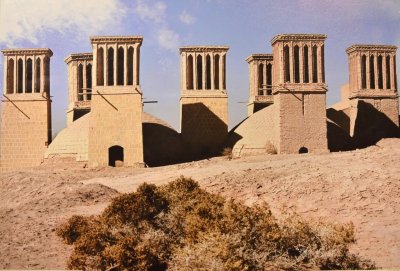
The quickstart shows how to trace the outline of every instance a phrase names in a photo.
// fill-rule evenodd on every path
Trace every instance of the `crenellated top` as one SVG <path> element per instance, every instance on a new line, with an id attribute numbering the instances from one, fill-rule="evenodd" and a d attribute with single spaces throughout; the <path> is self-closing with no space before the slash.
<path id="1" fill-rule="evenodd" d="M 327 35 L 323 34 L 280 34 L 276 36 L 271 40 L 271 45 L 274 45 L 276 42 L 281 41 L 324 41 L 327 37 Z"/>
<path id="2" fill-rule="evenodd" d="M 72 61 L 85 61 L 83 60 L 92 61 L 93 59 L 93 54 L 91 53 L 74 53 L 76 54 L 71 54 L 66 58 L 65 58 L 64 62 L 67 64 L 71 62 Z"/>
<path id="3" fill-rule="evenodd" d="M 272 61 L 273 59 L 273 55 L 271 54 L 253 54 L 246 58 L 247 59 L 245 60 L 249 63 L 254 60 L 261 60 Z"/>
<path id="4" fill-rule="evenodd" d="M 143 36 L 94 36 L 90 38 L 92 44 L 103 43 L 137 43 L 141 44 L 143 41 Z"/>
<path id="5" fill-rule="evenodd" d="M 53 54 L 52 50 L 48 48 L 17 48 L 13 49 L 4 49 L 0 51 L 6 56 L 17 55 L 45 55 L 49 57 L 51 57 Z"/>
<path id="6" fill-rule="evenodd" d="M 180 52 L 180 53 L 185 52 L 225 52 L 229 50 L 229 46 L 184 46 L 179 48 Z"/>
<path id="7" fill-rule="evenodd" d="M 346 53 L 349 54 L 353 52 L 362 51 L 370 51 L 389 52 L 394 52 L 397 50 L 397 46 L 391 45 L 382 45 L 364 44 L 356 44 L 351 46 L 346 49 Z"/>

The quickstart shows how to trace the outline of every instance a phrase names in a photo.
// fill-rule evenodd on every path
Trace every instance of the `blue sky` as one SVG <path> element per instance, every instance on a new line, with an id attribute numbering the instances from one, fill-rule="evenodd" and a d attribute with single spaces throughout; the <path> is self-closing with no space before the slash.
<path id="1" fill-rule="evenodd" d="M 271 53 L 270 40 L 276 35 L 282 33 L 319 33 L 328 35 L 325 47 L 326 82 L 328 86 L 327 102 L 328 106 L 338 101 L 340 96 L 340 86 L 348 82 L 348 64 L 345 49 L 354 43 L 388 44 L 400 46 L 400 0 L 279 0 L 152 0 L 0 0 L 0 48 L 43 47 L 51 48 L 54 54 L 51 60 L 51 93 L 53 97 L 53 134 L 65 127 L 67 104 L 67 67 L 63 60 L 71 53 L 91 52 L 90 36 L 99 35 L 142 35 L 144 39 L 141 52 L 141 85 L 145 98 L 158 101 L 158 104 L 145 104 L 144 110 L 165 120 L 179 130 L 179 101 L 180 87 L 179 46 L 192 45 L 226 45 L 230 47 L 227 58 L 227 87 L 229 98 L 229 123 L 231 128 L 246 116 L 246 103 L 248 96 L 248 68 L 245 58 L 253 53 Z M 0 62 L 0 74 L 3 74 L 3 61 Z M 0 88 L 3 89 L 3 83 L 1 79 Z M 398 66 L 400 57 L 396 59 Z"/>

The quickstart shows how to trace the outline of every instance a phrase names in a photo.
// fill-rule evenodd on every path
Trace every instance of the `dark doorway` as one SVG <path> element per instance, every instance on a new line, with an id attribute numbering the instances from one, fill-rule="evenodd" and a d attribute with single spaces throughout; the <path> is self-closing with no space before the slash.
<path id="1" fill-rule="evenodd" d="M 301 154 L 308 153 L 308 149 L 305 147 L 301 147 L 299 150 L 299 154 Z"/>
<path id="2" fill-rule="evenodd" d="M 109 157 L 109 166 L 115 167 L 118 166 L 123 166 L 124 157 L 123 148 L 120 146 L 116 145 L 114 146 L 113 146 L 108 149 Z"/>

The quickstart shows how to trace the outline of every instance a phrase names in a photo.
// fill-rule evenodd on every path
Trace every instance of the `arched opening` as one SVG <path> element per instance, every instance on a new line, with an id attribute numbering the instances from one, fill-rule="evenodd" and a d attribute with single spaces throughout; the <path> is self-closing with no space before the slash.
<path id="1" fill-rule="evenodd" d="M 322 45 L 321 48 L 321 65 L 322 83 L 325 83 L 325 73 L 324 58 L 324 45 Z"/>
<path id="2" fill-rule="evenodd" d="M 103 86 L 104 84 L 104 52 L 103 48 L 99 48 L 97 51 L 97 68 L 96 66 L 97 72 L 96 74 L 97 78 L 97 82 L 96 82 L 98 86 Z"/>
<path id="3" fill-rule="evenodd" d="M 108 149 L 108 162 L 109 160 L 108 165 L 114 167 L 118 167 L 123 166 L 124 158 L 124 150 L 121 146 L 115 145 Z"/>
<path id="4" fill-rule="evenodd" d="M 308 153 L 308 148 L 305 147 L 301 147 L 299 150 L 299 154 L 301 154 Z"/>
<path id="5" fill-rule="evenodd" d="M 78 101 L 82 101 L 84 100 L 83 97 L 83 66 L 84 65 L 80 64 L 78 66 L 78 81 L 77 79 L 78 87 Z"/>
<path id="6" fill-rule="evenodd" d="M 211 89 L 211 60 L 210 55 L 207 55 L 206 58 L 206 89 Z"/>
<path id="7" fill-rule="evenodd" d="M 119 49 L 118 47 L 117 68 L 117 85 L 124 85 L 124 50 L 121 46 Z"/>
<path id="8" fill-rule="evenodd" d="M 263 88 L 264 72 L 264 65 L 261 63 L 260 62 L 258 69 L 258 95 L 263 95 Z"/>
<path id="9" fill-rule="evenodd" d="M 367 82 L 366 79 L 366 57 L 364 54 L 361 59 L 361 78 L 362 84 L 361 88 L 364 89 L 366 89 Z"/>
<path id="10" fill-rule="evenodd" d="M 318 81 L 318 77 L 317 60 L 317 47 L 315 44 L 312 48 L 312 65 L 313 83 L 317 83 Z"/>
<path id="11" fill-rule="evenodd" d="M 12 94 L 14 91 L 14 61 L 15 60 L 11 59 L 8 61 L 7 70 L 7 94 Z"/>
<path id="12" fill-rule="evenodd" d="M 50 89 L 50 61 L 49 57 L 46 56 L 43 61 L 44 75 L 44 92 L 48 93 L 49 95 Z"/>
<path id="13" fill-rule="evenodd" d="M 86 69 L 86 92 L 88 93 L 87 96 L 87 100 L 91 100 L 92 84 L 92 66 L 91 64 L 87 64 Z"/>
<path id="14" fill-rule="evenodd" d="M 214 57 L 214 85 L 215 89 L 219 89 L 219 77 L 220 57 L 217 53 Z"/>
<path id="15" fill-rule="evenodd" d="M 271 95 L 272 93 L 272 64 L 270 63 L 268 64 L 267 65 L 267 95 Z"/>
<path id="16" fill-rule="evenodd" d="M 189 55 L 187 61 L 187 74 L 186 72 L 187 79 L 187 83 L 186 81 L 187 86 L 186 87 L 191 90 L 193 89 L 193 59 L 192 55 Z"/>
<path id="17" fill-rule="evenodd" d="M 34 92 L 36 93 L 40 93 L 40 87 L 41 81 L 40 83 L 41 77 L 40 79 L 41 69 L 41 59 L 39 58 L 37 58 L 35 62 L 35 81 Z"/>
<path id="18" fill-rule="evenodd" d="M 133 65 L 134 51 L 133 47 L 129 47 L 127 54 L 127 85 L 133 85 Z"/>
<path id="19" fill-rule="evenodd" d="M 308 57 L 309 53 L 308 50 L 308 46 L 306 45 L 304 46 L 303 57 L 303 69 L 304 67 L 303 74 L 303 82 L 305 83 L 309 83 L 309 61 Z"/>
<path id="20" fill-rule="evenodd" d="M 226 57 L 224 54 L 222 57 L 222 74 L 223 72 L 222 77 L 222 89 L 226 90 Z"/>
<path id="21" fill-rule="evenodd" d="M 26 65 L 26 93 L 32 93 L 33 73 L 33 66 L 32 59 L 30 58 L 28 58 Z"/>
<path id="22" fill-rule="evenodd" d="M 290 61 L 289 50 L 289 46 L 287 45 L 285 46 L 284 47 L 284 82 L 290 82 Z"/>
<path id="23" fill-rule="evenodd" d="M 19 59 L 17 63 L 17 93 L 23 93 L 23 63 L 22 59 Z"/>
<path id="24" fill-rule="evenodd" d="M 388 54 L 386 57 L 386 87 L 387 89 L 391 89 L 391 85 L 390 68 L 390 57 Z"/>
<path id="25" fill-rule="evenodd" d="M 379 55 L 378 58 L 378 87 L 379 89 L 383 89 L 383 59 L 381 55 Z"/>
<path id="26" fill-rule="evenodd" d="M 107 69 L 107 85 L 110 86 L 114 85 L 114 50 L 111 46 L 108 50 Z"/>
<path id="27" fill-rule="evenodd" d="M 299 54 L 299 47 L 296 45 L 294 48 L 294 77 L 295 83 L 300 83 L 300 71 Z"/>
<path id="28" fill-rule="evenodd" d="M 203 56 L 199 55 L 197 57 L 197 89 L 202 89 L 203 85 L 202 84 L 202 77 L 203 79 L 202 74 L 202 57 Z"/>
<path id="29" fill-rule="evenodd" d="M 375 69 L 374 60 L 374 55 L 371 55 L 370 58 L 370 87 L 371 89 L 375 89 L 375 71 L 374 67 Z"/>

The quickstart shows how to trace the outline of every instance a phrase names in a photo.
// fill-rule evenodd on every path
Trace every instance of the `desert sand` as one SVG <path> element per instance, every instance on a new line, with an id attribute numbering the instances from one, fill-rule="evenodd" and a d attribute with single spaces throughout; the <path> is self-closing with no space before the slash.
<path id="1" fill-rule="evenodd" d="M 358 242 L 351 248 L 361 255 L 375 261 L 380 268 L 400 268 L 400 169 L 398 165 L 400 158 L 400 139 L 384 139 L 369 148 L 347 152 L 322 154 L 284 155 L 264 155 L 244 157 L 230 160 L 226 157 L 220 157 L 194 162 L 155 168 L 110 168 L 88 169 L 83 165 L 66 160 L 48 161 L 42 166 L 12 173 L 2 174 L 0 180 L 0 268 L 9 269 L 64 269 L 72 247 L 64 244 L 55 234 L 55 228 L 74 214 L 90 215 L 101 213 L 113 197 L 121 193 L 132 192 L 143 182 L 158 184 L 164 184 L 180 176 L 191 177 L 200 183 L 201 187 L 211 192 L 242 201 L 250 205 L 265 200 L 278 217 L 284 211 L 297 211 L 300 215 L 313 219 L 321 218 L 333 222 L 354 222 Z"/>

